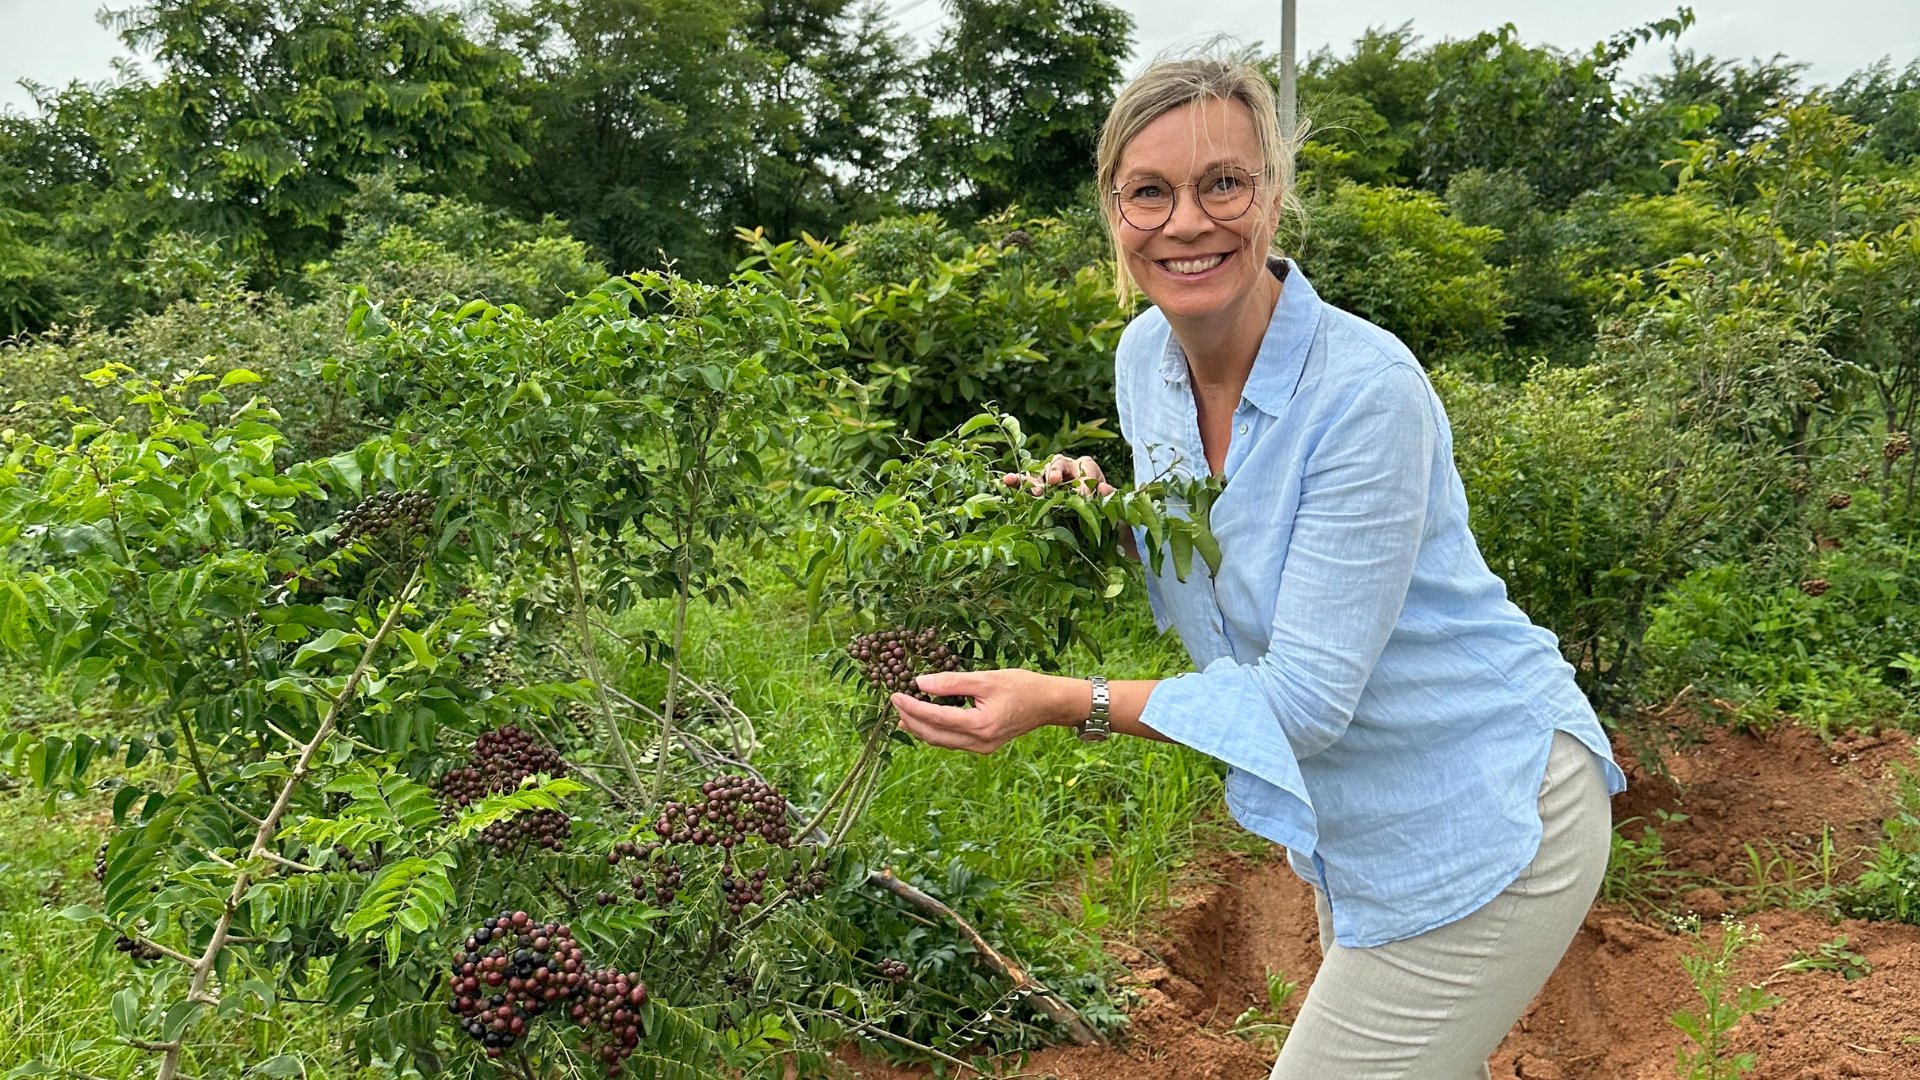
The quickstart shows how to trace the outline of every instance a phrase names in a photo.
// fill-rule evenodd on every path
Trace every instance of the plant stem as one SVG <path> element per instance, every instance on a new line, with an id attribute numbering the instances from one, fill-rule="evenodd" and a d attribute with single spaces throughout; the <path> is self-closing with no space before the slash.
<path id="1" fill-rule="evenodd" d="M 568 563 L 571 590 L 573 595 L 577 630 L 596 689 L 596 700 L 603 723 L 618 758 L 635 790 L 642 788 L 642 781 L 617 722 L 605 689 L 606 677 L 592 635 L 591 623 L 574 543 L 564 518 L 561 514 L 556 520 Z"/>
<path id="2" fill-rule="evenodd" d="M 358 662 L 339 692 L 334 697 L 328 712 L 311 739 L 304 744 L 270 811 L 258 826 L 249 854 L 249 860 L 263 860 L 278 826 L 289 809 L 294 794 L 308 774 L 312 762 L 359 687 L 378 652 L 400 620 L 422 576 L 423 567 L 417 564 L 408 582 L 395 597 L 386 618 L 364 648 Z M 207 1000 L 206 988 L 220 954 L 228 942 L 233 921 L 254 880 L 250 871 L 240 869 L 205 950 L 192 966 L 193 975 L 186 999 L 191 1002 Z M 167 1049 L 157 1076 L 159 1080 L 177 1080 L 182 1042 L 176 1039 Z"/>
<path id="3" fill-rule="evenodd" d="M 663 795 L 667 782 L 677 696 L 690 586 L 688 569 L 685 564 L 683 554 L 677 593 L 667 686 L 661 712 L 661 733 L 654 785 L 649 804 L 657 804 Z"/>
<path id="4" fill-rule="evenodd" d="M 797 835 L 806 836 L 819 831 L 830 814 L 859 779 L 885 737 L 886 726 L 883 713 L 874 720 L 874 725 L 854 763 L 833 792 L 827 796 L 813 816 L 799 831 Z"/>

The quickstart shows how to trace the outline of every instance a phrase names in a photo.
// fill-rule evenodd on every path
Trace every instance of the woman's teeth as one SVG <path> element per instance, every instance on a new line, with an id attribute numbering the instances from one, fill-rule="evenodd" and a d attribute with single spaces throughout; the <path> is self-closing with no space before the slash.
<path id="1" fill-rule="evenodd" d="M 1197 274 L 1213 268 L 1225 260 L 1226 255 L 1215 255 L 1207 257 L 1189 260 L 1165 260 L 1161 264 L 1174 273 L 1185 274 Z"/>

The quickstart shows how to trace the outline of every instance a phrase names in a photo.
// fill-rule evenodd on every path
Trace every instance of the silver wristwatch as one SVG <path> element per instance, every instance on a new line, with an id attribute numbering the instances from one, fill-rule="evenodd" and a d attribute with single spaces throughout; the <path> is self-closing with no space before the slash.
<path id="1" fill-rule="evenodd" d="M 1089 678 L 1092 688 L 1092 706 L 1089 716 L 1078 728 L 1078 736 L 1083 741 L 1094 743 L 1105 741 L 1111 735 L 1110 716 L 1110 699 L 1107 678 L 1096 675 Z"/>

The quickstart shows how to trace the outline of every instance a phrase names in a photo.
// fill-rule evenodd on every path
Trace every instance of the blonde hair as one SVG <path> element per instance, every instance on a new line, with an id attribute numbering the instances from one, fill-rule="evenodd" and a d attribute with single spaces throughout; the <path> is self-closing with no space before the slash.
<path id="1" fill-rule="evenodd" d="M 1116 98 L 1101 129 L 1096 151 L 1096 185 L 1115 261 L 1116 290 L 1124 306 L 1131 303 L 1133 285 L 1119 237 L 1117 215 L 1111 199 L 1123 150 L 1144 128 L 1164 114 L 1187 105 L 1214 99 L 1238 101 L 1250 111 L 1258 138 L 1262 169 L 1260 197 L 1284 211 L 1299 213 L 1300 207 L 1294 192 L 1294 150 L 1307 128 L 1304 123 L 1290 136 L 1281 133 L 1277 100 L 1271 83 L 1259 69 L 1242 59 L 1215 54 L 1216 44 L 1202 54 L 1158 59 L 1126 86 Z"/>

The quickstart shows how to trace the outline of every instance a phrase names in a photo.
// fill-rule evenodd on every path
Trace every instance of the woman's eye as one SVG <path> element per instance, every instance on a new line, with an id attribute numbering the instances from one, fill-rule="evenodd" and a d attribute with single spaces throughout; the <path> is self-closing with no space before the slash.
<path id="1" fill-rule="evenodd" d="M 1133 186 L 1129 189 L 1128 196 L 1133 199 L 1155 199 L 1164 197 L 1163 187 L 1156 183 L 1141 183 Z"/>
<path id="2" fill-rule="evenodd" d="M 1238 191 L 1242 183 L 1241 178 L 1233 174 L 1222 174 L 1213 178 L 1209 187 L 1210 192 L 1221 194 L 1230 194 Z"/>

